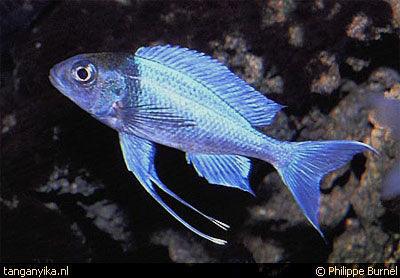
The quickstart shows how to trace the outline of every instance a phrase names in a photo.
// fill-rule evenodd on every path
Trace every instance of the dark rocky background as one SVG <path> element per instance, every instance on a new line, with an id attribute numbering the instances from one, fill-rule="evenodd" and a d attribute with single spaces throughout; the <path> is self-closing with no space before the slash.
<path id="1" fill-rule="evenodd" d="M 385 181 L 387 174 L 398 176 L 399 166 L 394 166 L 399 158 L 398 129 L 400 91 L 399 52 L 400 2 L 395 0 L 377 1 L 335 1 L 331 0 L 299 1 L 129 1 L 75 1 L 61 2 L 1 0 L 1 107 L 1 261 L 58 262 L 391 262 L 400 261 L 399 195 L 380 192 L 399 192 L 399 179 Z M 186 164 L 182 153 L 164 147 L 160 148 L 157 164 L 161 178 L 174 190 L 197 207 L 232 226 L 229 232 L 221 233 L 176 204 L 177 209 L 199 227 L 212 234 L 228 239 L 229 244 L 223 247 L 215 245 L 194 235 L 172 218 L 144 191 L 124 164 L 116 133 L 91 117 L 58 92 L 48 82 L 49 67 L 62 60 L 78 53 L 108 51 L 135 51 L 139 46 L 161 43 L 175 44 L 199 50 L 216 57 L 271 99 L 288 106 L 264 132 L 276 138 L 295 141 L 333 139 L 354 139 L 370 144 L 381 152 L 380 158 L 367 153 L 357 155 L 347 166 L 327 177 L 321 186 L 322 194 L 321 223 L 327 239 L 326 244 L 301 213 L 288 191 L 272 167 L 256 160 L 251 181 L 258 197 L 254 198 L 245 193 L 207 184 Z"/>

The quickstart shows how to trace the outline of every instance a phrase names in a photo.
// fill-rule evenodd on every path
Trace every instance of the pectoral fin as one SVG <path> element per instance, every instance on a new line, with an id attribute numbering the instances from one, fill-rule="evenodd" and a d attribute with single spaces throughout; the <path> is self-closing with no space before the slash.
<path id="1" fill-rule="evenodd" d="M 227 229 L 229 226 L 203 213 L 189 204 L 167 188 L 160 180 L 157 175 L 154 167 L 155 145 L 151 142 L 131 134 L 119 133 L 121 147 L 123 152 L 124 159 L 128 169 L 133 173 L 145 189 L 162 207 L 187 228 L 200 236 L 218 244 L 226 244 L 225 240 L 220 239 L 209 236 L 201 232 L 189 224 L 178 215 L 165 203 L 157 193 L 153 185 L 153 182 L 163 191 L 178 201 L 195 211 L 223 229 Z"/>
<path id="2" fill-rule="evenodd" d="M 143 104 L 128 108 L 124 107 L 120 107 L 116 108 L 119 115 L 123 118 L 124 122 L 131 126 L 135 128 L 152 129 L 162 130 L 176 128 L 195 126 L 195 122 L 191 119 L 188 119 L 176 112 L 173 108 L 167 107 L 156 107 L 150 104 Z"/>

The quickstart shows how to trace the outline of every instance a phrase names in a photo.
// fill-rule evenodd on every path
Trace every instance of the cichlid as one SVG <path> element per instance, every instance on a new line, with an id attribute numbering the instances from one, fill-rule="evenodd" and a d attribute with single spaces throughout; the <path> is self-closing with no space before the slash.
<path id="1" fill-rule="evenodd" d="M 189 229 L 200 236 L 218 244 L 226 244 L 225 240 L 209 236 L 193 227 L 173 211 L 158 195 L 156 189 L 161 190 L 206 218 L 221 228 L 227 230 L 229 226 L 199 211 L 174 193 L 159 179 L 154 164 L 157 143 L 185 151 L 187 163 L 192 164 L 198 174 L 212 184 L 233 187 L 254 194 L 249 184 L 248 178 L 251 168 L 250 158 L 260 159 L 273 165 L 277 170 L 310 223 L 322 234 L 318 221 L 320 198 L 319 184 L 322 178 L 328 173 L 344 165 L 357 153 L 367 150 L 377 152 L 371 147 L 361 142 L 344 140 L 330 141 L 285 142 L 276 140 L 260 132 L 259 128 L 271 124 L 276 113 L 284 107 L 267 98 L 233 73 L 225 66 L 216 60 L 200 52 L 176 46 L 167 46 L 141 47 L 134 53 L 111 53 L 83 54 L 72 57 L 54 66 L 50 71 L 50 81 L 58 90 L 97 119 L 119 132 L 120 144 L 127 167 L 136 177 L 147 192 L 176 219 Z"/>

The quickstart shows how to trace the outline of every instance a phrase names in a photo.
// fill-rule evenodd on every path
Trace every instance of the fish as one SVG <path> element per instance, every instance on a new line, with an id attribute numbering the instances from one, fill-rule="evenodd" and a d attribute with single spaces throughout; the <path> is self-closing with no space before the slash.
<path id="1" fill-rule="evenodd" d="M 288 188 L 305 216 L 314 228 L 324 237 L 318 221 L 320 202 L 320 181 L 324 176 L 348 163 L 355 154 L 366 151 L 378 152 L 372 147 L 359 141 L 342 140 L 290 142 L 280 141 L 264 134 L 260 129 L 272 123 L 276 115 L 284 106 L 266 97 L 231 71 L 228 67 L 217 60 L 201 52 L 178 46 L 165 45 L 139 47 L 136 52 L 116 53 L 109 52 L 80 54 L 67 59 L 53 66 L 50 70 L 49 79 L 53 86 L 96 119 L 117 131 L 124 160 L 128 170 L 132 172 L 144 189 L 170 214 L 192 232 L 214 243 L 222 245 L 228 241 L 207 234 L 194 227 L 177 214 L 158 194 L 159 189 L 223 230 L 229 229 L 229 225 L 207 215 L 184 200 L 168 188 L 159 178 L 154 163 L 157 145 L 163 145 L 185 152 L 187 163 L 193 166 L 197 173 L 211 184 L 235 188 L 255 195 L 250 185 L 251 159 L 258 159 L 273 165 Z"/>

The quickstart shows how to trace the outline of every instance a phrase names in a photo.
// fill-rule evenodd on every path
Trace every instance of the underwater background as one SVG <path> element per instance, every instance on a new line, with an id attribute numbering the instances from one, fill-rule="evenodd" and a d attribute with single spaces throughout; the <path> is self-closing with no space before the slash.
<path id="1" fill-rule="evenodd" d="M 300 262 L 400 262 L 400 166 L 399 162 L 400 74 L 400 2 L 395 0 L 375 1 L 294 0 L 242 1 L 24 1 L 1 0 L 1 65 L 0 109 L 1 113 L 1 232 L 1 262 L 12 262 Z M 135 52 L 138 46 L 172 44 L 198 50 L 215 57 L 269 98 L 287 107 L 276 118 L 274 124 L 263 129 L 266 134 L 278 139 L 292 141 L 350 139 L 370 144 L 380 152 L 379 157 L 369 153 L 357 154 L 348 165 L 326 177 L 321 186 L 322 196 L 320 221 L 327 243 L 307 221 L 273 167 L 257 160 L 253 165 L 251 182 L 256 198 L 241 191 L 208 184 L 186 163 L 183 152 L 159 146 L 157 169 L 161 179 L 190 203 L 231 226 L 228 232 L 222 233 L 177 204 L 169 201 L 184 216 L 203 231 L 228 240 L 227 246 L 216 245 L 193 234 L 176 221 L 147 194 L 124 164 L 117 133 L 93 118 L 53 88 L 48 79 L 49 69 L 55 64 L 75 54 L 94 52 Z"/>

